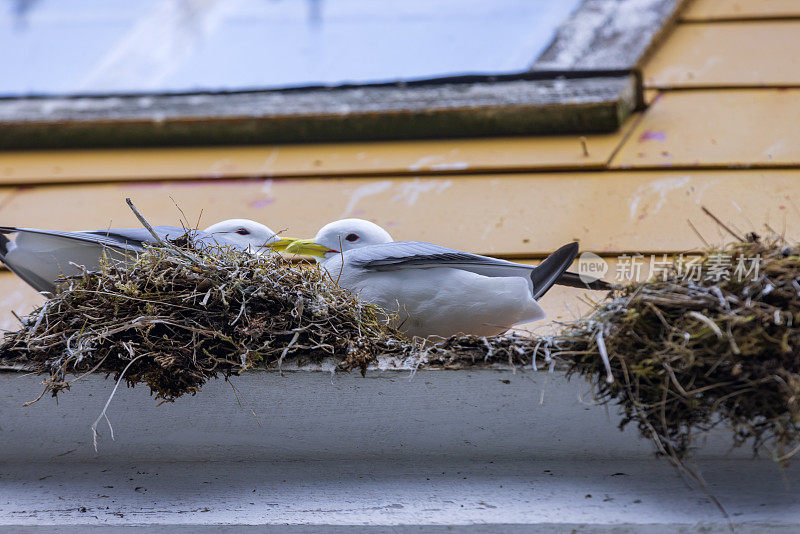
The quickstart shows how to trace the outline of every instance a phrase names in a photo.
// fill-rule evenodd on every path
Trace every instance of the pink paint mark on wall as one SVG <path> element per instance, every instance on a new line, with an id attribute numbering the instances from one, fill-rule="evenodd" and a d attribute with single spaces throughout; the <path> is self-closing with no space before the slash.
<path id="1" fill-rule="evenodd" d="M 652 140 L 657 141 L 662 141 L 660 142 L 666 141 L 666 133 L 663 131 L 655 131 L 647 130 L 641 134 L 638 140 L 640 142 L 648 141 Z"/>
<path id="2" fill-rule="evenodd" d="M 266 199 L 256 200 L 249 203 L 249 206 L 255 208 L 262 208 L 267 206 L 275 202 L 275 198 L 268 198 Z"/>

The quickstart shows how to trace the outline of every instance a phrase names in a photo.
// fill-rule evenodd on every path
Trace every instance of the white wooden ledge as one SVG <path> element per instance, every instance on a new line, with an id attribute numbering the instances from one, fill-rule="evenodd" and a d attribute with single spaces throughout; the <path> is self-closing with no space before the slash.
<path id="1" fill-rule="evenodd" d="M 159 406 L 144 385 L 130 389 L 121 385 L 107 412 L 117 437 L 113 442 L 105 422 L 98 427 L 100 434 L 98 453 L 93 450 L 90 427 L 101 411 L 115 383 L 97 375 L 86 377 L 55 399 L 47 396 L 29 407 L 21 406 L 41 394 L 41 378 L 30 374 L 0 373 L 0 433 L 6 461 L 48 461 L 54 458 L 118 460 L 205 461 L 364 459 L 439 457 L 536 459 L 557 457 L 649 459 L 654 451 L 650 442 L 639 438 L 633 424 L 623 433 L 616 428 L 620 419 L 613 410 L 594 405 L 590 385 L 579 378 L 568 381 L 560 374 L 522 370 L 462 370 L 442 371 L 370 370 L 364 378 L 357 372 L 334 374 L 313 370 L 254 371 L 230 380 L 240 394 L 241 406 L 231 385 L 220 379 L 207 383 L 202 392 Z M 731 437 L 723 432 L 697 452 L 700 456 L 727 457 Z M 749 449 L 733 451 L 739 457 L 750 457 Z"/>
<path id="2" fill-rule="evenodd" d="M 232 380 L 243 399 L 240 407 L 230 385 L 221 380 L 211 381 L 200 394 L 158 407 L 145 388 L 120 388 L 108 412 L 115 430 L 116 442 L 103 425 L 97 454 L 92 447 L 90 425 L 100 412 L 114 384 L 98 376 L 87 377 L 59 396 L 58 406 L 50 396 L 25 409 L 21 405 L 41 393 L 39 376 L 0 372 L 0 532 L 89 532 L 139 526 L 157 532 L 225 531 L 223 527 L 244 526 L 259 532 L 335 532 L 355 525 L 357 532 L 609 532 L 728 532 L 727 522 L 704 493 L 688 489 L 666 460 L 653 458 L 651 444 L 639 438 L 634 428 L 619 432 L 615 410 L 592 405 L 588 383 L 530 370 L 419 371 L 412 379 L 409 370 L 372 370 L 363 378 L 357 373 L 332 375 L 320 369 L 248 373 Z M 695 463 L 741 532 L 795 532 L 800 530 L 800 469 L 795 465 L 783 473 L 769 460 L 751 460 L 749 449 L 729 451 L 730 436 L 720 431 L 697 451 Z"/>

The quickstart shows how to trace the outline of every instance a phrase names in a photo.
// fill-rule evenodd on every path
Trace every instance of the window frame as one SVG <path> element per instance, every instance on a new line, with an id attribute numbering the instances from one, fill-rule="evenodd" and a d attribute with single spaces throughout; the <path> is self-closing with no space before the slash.
<path id="1" fill-rule="evenodd" d="M 411 82 L 306 87 L 249 91 L 29 97 L 0 98 L 0 149 L 246 144 L 471 137 L 613 132 L 630 114 L 644 105 L 640 65 L 678 16 L 688 0 L 585 0 L 557 30 L 554 39 L 526 72 L 500 75 L 475 75 L 433 78 Z M 629 21 L 621 26 L 613 23 L 620 20 Z"/>

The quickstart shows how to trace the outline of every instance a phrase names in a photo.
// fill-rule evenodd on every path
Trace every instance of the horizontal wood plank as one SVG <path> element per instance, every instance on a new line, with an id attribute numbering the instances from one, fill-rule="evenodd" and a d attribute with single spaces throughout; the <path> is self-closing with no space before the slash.
<path id="1" fill-rule="evenodd" d="M 312 145 L 282 145 L 215 147 L 26 151 L 0 151 L 0 184 L 21 185 L 41 183 L 179 179 L 390 174 L 445 174 L 449 173 L 571 169 L 598 169 L 603 168 L 634 122 L 632 117 L 617 133 L 585 135 L 586 152 L 580 136 L 518 137 L 475 139 L 316 144 Z"/>
<path id="2" fill-rule="evenodd" d="M 757 90 L 697 91 L 663 92 L 654 102 L 637 124 L 611 163 L 613 168 L 658 167 L 703 167 L 800 166 L 800 89 L 762 89 Z"/>
<path id="3" fill-rule="evenodd" d="M 396 239 L 432 241 L 463 250 L 512 257 L 538 257 L 571 240 L 579 240 L 583 249 L 606 253 L 625 251 L 668 252 L 698 248 L 702 244 L 685 221 L 690 218 L 709 242 L 724 237 L 710 219 L 701 213 L 700 206 L 705 204 L 720 217 L 744 231 L 768 222 L 777 228 L 796 228 L 800 222 L 794 202 L 800 198 L 800 184 L 796 170 L 751 171 L 686 171 L 573 173 L 459 176 L 444 178 L 340 178 L 99 184 L 0 188 L 0 224 L 60 229 L 88 229 L 139 226 L 123 201 L 128 195 L 153 224 L 177 224 L 180 215 L 172 200 L 178 203 L 193 224 L 203 209 L 202 226 L 227 218 L 242 217 L 258 220 L 287 235 L 310 237 L 325 223 L 348 216 L 373 220 L 387 229 Z"/>
<path id="4" fill-rule="evenodd" d="M 682 14 L 681 20 L 688 21 L 705 21 L 743 19 L 785 18 L 800 18 L 800 3 L 796 0 L 693 0 Z"/>
<path id="5" fill-rule="evenodd" d="M 800 86 L 800 54 L 793 52 L 800 48 L 800 20 L 781 21 L 703 23 L 678 25 L 644 67 L 644 82 L 646 87 L 668 88 Z"/>

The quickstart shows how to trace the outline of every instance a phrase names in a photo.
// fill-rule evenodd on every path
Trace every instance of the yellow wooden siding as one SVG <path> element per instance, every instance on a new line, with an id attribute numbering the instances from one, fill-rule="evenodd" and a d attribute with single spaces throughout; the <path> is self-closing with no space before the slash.
<path id="1" fill-rule="evenodd" d="M 681 20 L 688 21 L 707 21 L 731 19 L 789 18 L 794 17 L 800 17 L 800 1 L 796 0 L 693 0 L 682 14 Z"/>
<path id="2" fill-rule="evenodd" d="M 696 91 L 665 92 L 654 102 L 615 157 L 610 166 L 617 168 L 658 167 L 703 167 L 800 166 L 800 89 L 761 89 L 757 90 Z"/>
<path id="3" fill-rule="evenodd" d="M 370 219 L 387 228 L 397 240 L 415 239 L 434 242 L 465 250 L 511 257 L 541 256 L 570 240 L 579 240 L 583 248 L 609 254 L 624 251 L 670 251 L 694 249 L 702 245 L 685 221 L 690 217 L 709 241 L 719 238 L 716 226 L 699 211 L 704 203 L 725 219 L 747 228 L 747 220 L 797 224 L 798 212 L 790 201 L 800 201 L 800 181 L 796 170 L 771 171 L 550 173 L 432 178 L 287 179 L 279 181 L 209 181 L 189 184 L 178 182 L 142 185 L 116 184 L 32 187 L 19 190 L 0 189 L 4 225 L 87 229 L 138 225 L 124 203 L 124 197 L 131 196 L 141 211 L 155 224 L 175 224 L 180 216 L 170 197 L 174 198 L 192 222 L 203 208 L 203 225 L 234 216 L 256 219 L 289 235 L 312 237 L 320 226 L 332 220 L 352 216 Z"/>
<path id="4" fill-rule="evenodd" d="M 644 81 L 647 87 L 669 88 L 744 86 L 800 86 L 800 24 L 800 20 L 760 21 L 680 24 L 656 52 L 644 68 Z"/>
<path id="5" fill-rule="evenodd" d="M 650 106 L 657 98 L 661 93 L 661 91 L 657 89 L 644 89 L 643 93 L 645 105 Z M 640 116 L 637 118 L 639 119 L 642 117 Z"/>
<path id="6" fill-rule="evenodd" d="M 0 152 L 0 184 L 21 184 L 94 181 L 266 177 L 384 174 L 441 174 L 457 172 L 482 172 L 518 170 L 599 169 L 606 164 L 612 153 L 635 120 L 635 115 L 618 132 L 585 136 L 586 153 L 580 136 L 538 137 L 328 144 L 312 145 L 95 150 L 35 151 Z"/>
<path id="7" fill-rule="evenodd" d="M 643 68 L 649 87 L 644 96 L 649 108 L 613 135 L 587 136 L 588 157 L 584 156 L 579 137 L 485 139 L 280 146 L 14 152 L 0 154 L 0 224 L 77 229 L 138 225 L 122 201 L 129 195 L 153 223 L 175 224 L 179 217 L 170 195 L 194 222 L 202 208 L 204 225 L 228 217 L 252 217 L 290 235 L 310 236 L 327 221 L 346 216 L 365 217 L 386 226 L 396 239 L 422 239 L 471 251 L 533 261 L 572 239 L 608 258 L 621 252 L 668 253 L 699 249 L 703 244 L 686 221 L 691 220 L 705 240 L 719 244 L 729 237 L 699 209 L 705 205 L 738 232 L 763 231 L 765 223 L 794 241 L 800 238 L 800 84 L 800 20 L 760 22 L 751 19 L 800 15 L 800 0 L 698 0 L 684 13 L 684 19 L 713 21 L 679 23 Z M 42 299 L 9 272 L 0 272 L 0 327 L 13 328 L 17 323 L 8 310 L 28 311 Z M 565 320 L 587 308 L 578 298 L 587 292 L 557 287 L 541 301 L 551 319 Z M 741 17 L 739 22 L 712 22 Z M 795 85 L 799 89 L 775 89 Z"/>
<path id="8" fill-rule="evenodd" d="M 21 325 L 11 312 L 12 310 L 21 316 L 27 315 L 36 306 L 41 304 L 45 299 L 20 279 L 8 271 L 0 271 L 0 331 L 16 330 Z"/>

